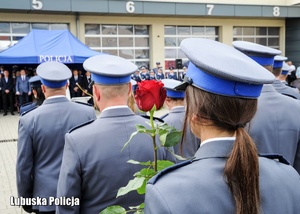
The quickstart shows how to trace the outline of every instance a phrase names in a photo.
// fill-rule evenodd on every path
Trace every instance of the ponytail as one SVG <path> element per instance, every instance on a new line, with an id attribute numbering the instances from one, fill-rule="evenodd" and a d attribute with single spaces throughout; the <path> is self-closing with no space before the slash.
<path id="1" fill-rule="evenodd" d="M 256 147 L 254 143 L 243 127 L 237 126 L 236 133 L 236 139 L 232 150 L 230 156 L 227 161 L 225 166 L 224 173 L 227 183 L 233 195 L 235 201 L 236 207 L 236 214 L 258 214 L 260 210 L 260 203 L 259 180 L 259 168 L 258 157 Z"/>

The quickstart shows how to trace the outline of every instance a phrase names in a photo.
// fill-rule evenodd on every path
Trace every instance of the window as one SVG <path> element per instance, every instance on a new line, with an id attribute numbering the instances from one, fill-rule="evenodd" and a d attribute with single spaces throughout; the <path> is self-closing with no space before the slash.
<path id="1" fill-rule="evenodd" d="M 279 27 L 234 27 L 233 30 L 233 40 L 236 41 L 247 41 L 263 45 L 274 48 L 279 49 L 280 29 Z"/>
<path id="2" fill-rule="evenodd" d="M 149 26 L 143 25 L 135 25 L 101 24 L 85 24 L 85 44 L 94 50 L 122 57 L 131 61 L 138 66 L 145 65 L 149 65 Z"/>
<path id="3" fill-rule="evenodd" d="M 14 45 L 15 44 L 25 36 L 33 29 L 50 30 L 63 29 L 67 29 L 69 28 L 68 24 L 60 23 L 50 23 L 52 24 L 46 23 L 8 23 L 0 22 L 0 51 L 2 51 Z"/>
<path id="4" fill-rule="evenodd" d="M 180 44 L 184 39 L 189 38 L 206 38 L 218 41 L 219 37 L 219 28 L 217 27 L 203 26 L 165 26 L 164 29 L 165 34 L 164 38 L 165 50 L 165 65 L 166 65 L 165 69 L 168 69 L 168 65 L 173 64 L 176 58 L 177 59 L 182 59 L 184 64 L 188 60 L 186 56 L 181 52 L 180 48 Z"/>

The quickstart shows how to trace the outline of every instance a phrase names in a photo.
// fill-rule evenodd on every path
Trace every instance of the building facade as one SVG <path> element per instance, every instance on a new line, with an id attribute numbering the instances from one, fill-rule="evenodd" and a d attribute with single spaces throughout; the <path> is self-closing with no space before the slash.
<path id="1" fill-rule="evenodd" d="M 151 68 L 155 66 L 155 62 L 160 62 L 164 69 L 168 70 L 169 66 L 174 65 L 176 59 L 182 59 L 183 63 L 187 60 L 179 48 L 181 41 L 186 38 L 196 37 L 213 39 L 231 45 L 232 41 L 239 40 L 249 41 L 279 49 L 291 60 L 296 63 L 300 63 L 300 0 L 268 0 L 262 1 L 254 0 L 250 1 L 232 0 L 225 1 L 211 0 L 202 1 L 194 0 L 135 0 L 131 1 L 121 0 L 23 0 L 0 0 L 0 51 L 5 49 L 15 44 L 33 29 L 46 29 L 50 30 L 61 29 L 68 29 L 84 43 L 92 49 L 97 51 L 104 52 L 120 56 L 132 61 L 138 65 L 147 65 Z"/>

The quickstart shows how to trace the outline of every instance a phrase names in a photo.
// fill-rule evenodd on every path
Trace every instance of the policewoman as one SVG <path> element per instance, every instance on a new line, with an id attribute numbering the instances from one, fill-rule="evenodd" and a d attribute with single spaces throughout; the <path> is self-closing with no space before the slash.
<path id="1" fill-rule="evenodd" d="M 215 41 L 197 38 L 182 40 L 181 49 L 190 61 L 184 84 L 177 88 L 186 89 L 186 116 L 192 131 L 202 142 L 192 161 L 184 162 L 166 170 L 155 177 L 147 184 L 145 203 L 145 213 L 162 214 L 177 214 L 187 213 L 191 214 L 206 213 L 222 214 L 227 213 L 249 214 L 268 213 L 285 213 L 295 214 L 300 212 L 300 179 L 298 174 L 281 156 L 259 157 L 254 143 L 243 127 L 249 122 L 256 112 L 257 100 L 264 83 L 271 83 L 275 80 L 272 74 L 240 52 L 229 46 Z"/>
<path id="2" fill-rule="evenodd" d="M 21 106 L 20 109 L 20 115 L 21 115 L 26 112 L 31 110 L 41 105 L 45 99 L 45 97 L 42 91 L 41 86 L 42 84 L 39 76 L 34 76 L 29 79 L 30 86 L 31 84 L 32 93 L 34 97 L 34 101 L 29 103 L 27 103 Z"/>

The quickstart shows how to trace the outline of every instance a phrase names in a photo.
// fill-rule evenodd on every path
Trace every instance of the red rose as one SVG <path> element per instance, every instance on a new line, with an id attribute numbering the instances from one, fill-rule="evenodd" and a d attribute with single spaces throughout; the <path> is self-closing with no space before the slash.
<path id="1" fill-rule="evenodd" d="M 163 106 L 166 96 L 166 90 L 162 87 L 165 85 L 161 82 L 158 82 L 154 80 L 147 80 L 139 83 L 138 82 L 138 87 L 136 91 L 135 100 L 139 109 L 146 112 L 146 111 L 150 111 L 155 104 L 156 106 L 156 110 L 158 110 Z"/>

